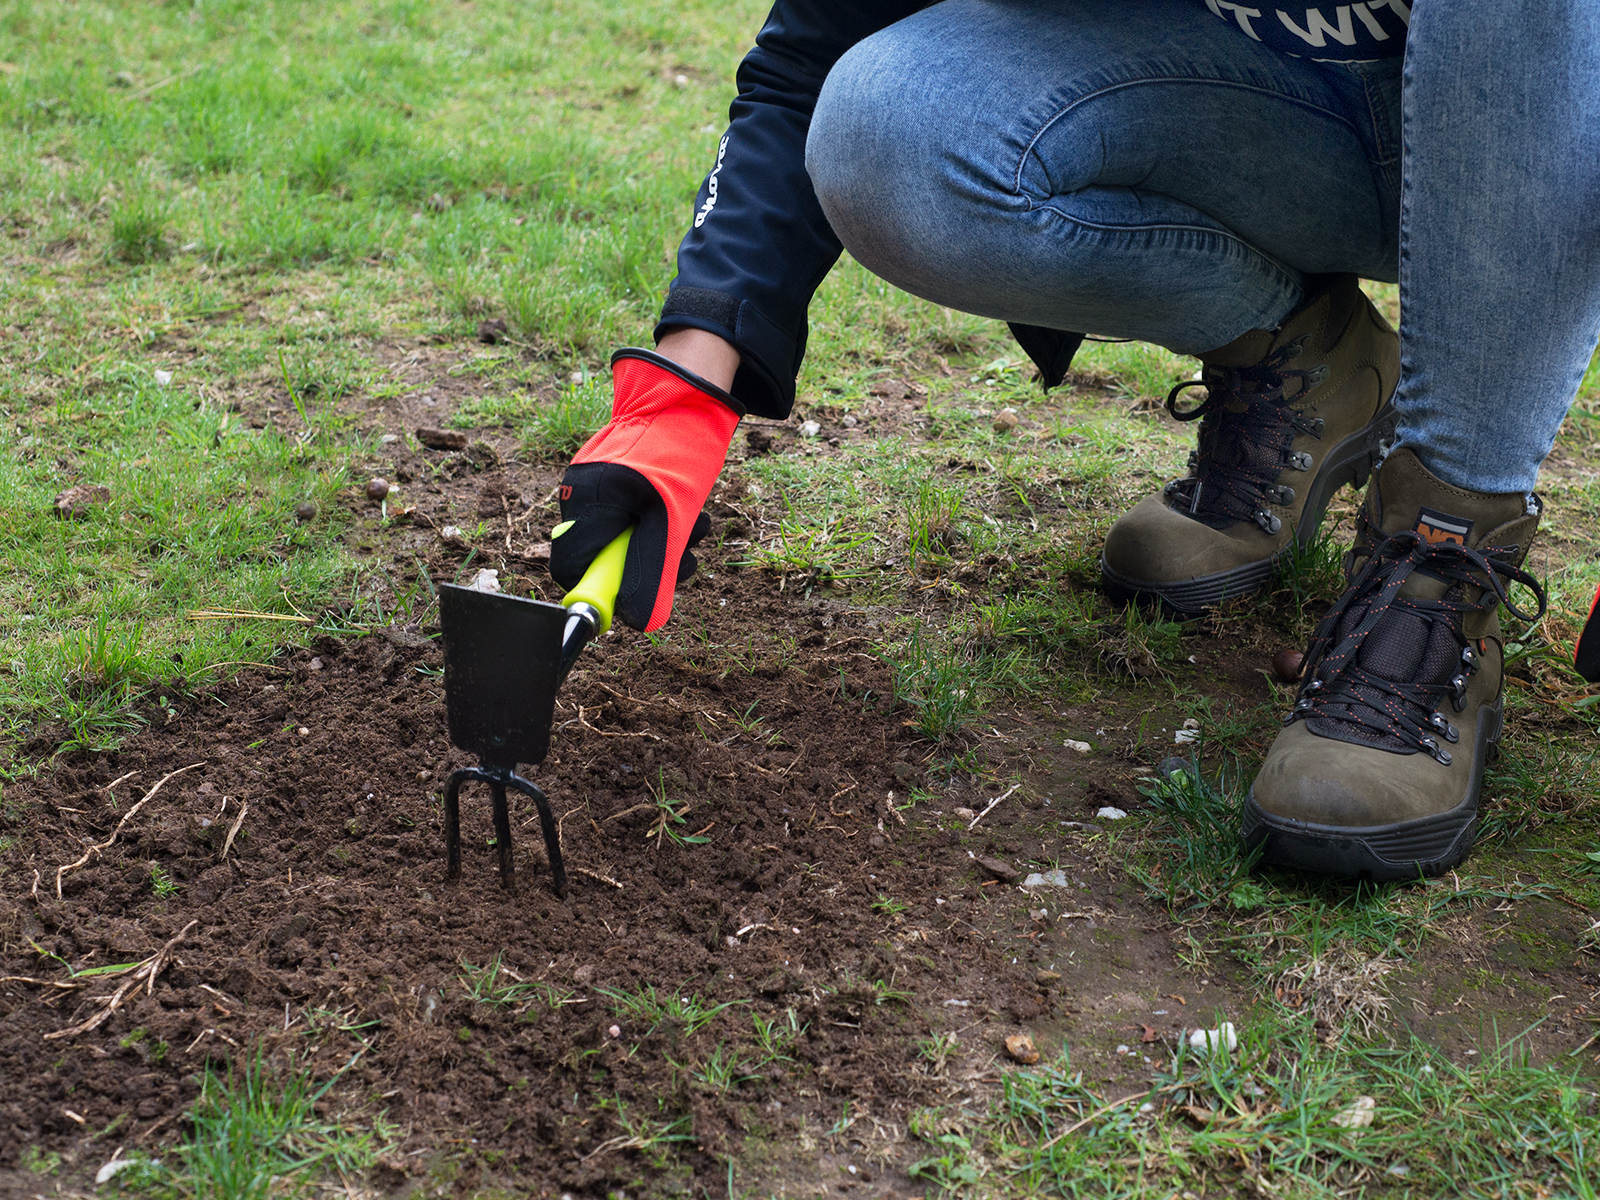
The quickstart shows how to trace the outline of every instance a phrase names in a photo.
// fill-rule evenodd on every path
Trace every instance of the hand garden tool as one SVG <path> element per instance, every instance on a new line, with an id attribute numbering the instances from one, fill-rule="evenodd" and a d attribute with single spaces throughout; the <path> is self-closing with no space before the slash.
<path id="1" fill-rule="evenodd" d="M 459 880 L 461 849 L 458 792 L 468 779 L 489 783 L 502 887 L 514 891 L 514 871 L 507 788 L 529 795 L 538 810 L 556 893 L 565 897 L 566 879 L 558 832 L 548 801 L 539 787 L 515 772 L 519 763 L 540 764 L 547 754 L 556 693 L 585 644 L 610 628 L 631 530 L 609 543 L 560 605 L 452 585 L 440 585 L 439 598 L 445 658 L 445 683 L 450 739 L 457 748 L 477 756 L 481 765 L 453 771 L 444 792 L 447 880 Z"/>

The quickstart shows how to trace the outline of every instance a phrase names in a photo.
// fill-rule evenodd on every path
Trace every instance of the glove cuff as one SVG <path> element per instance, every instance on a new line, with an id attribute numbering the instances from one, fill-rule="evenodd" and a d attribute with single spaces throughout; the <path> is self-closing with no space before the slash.
<path id="1" fill-rule="evenodd" d="M 613 371 L 620 360 L 632 359 L 648 363 L 675 376 L 685 383 L 724 405 L 741 419 L 746 413 L 745 406 L 729 393 L 675 362 L 653 350 L 634 347 L 624 347 L 615 351 L 610 360 Z"/>

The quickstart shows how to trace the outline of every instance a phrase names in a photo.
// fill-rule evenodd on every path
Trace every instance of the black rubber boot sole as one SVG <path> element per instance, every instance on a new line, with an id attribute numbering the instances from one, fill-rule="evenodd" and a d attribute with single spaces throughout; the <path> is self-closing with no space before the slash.
<path id="1" fill-rule="evenodd" d="M 1439 875 L 1460 863 L 1474 844 L 1477 829 L 1479 804 L 1485 765 L 1498 743 L 1503 725 L 1503 700 L 1498 699 L 1481 713 L 1467 798 L 1453 809 L 1424 818 L 1382 826 L 1342 827 L 1302 822 L 1269 814 L 1256 805 L 1253 787 L 1242 811 L 1241 835 L 1247 850 L 1261 846 L 1260 864 L 1346 878 L 1385 882 Z"/>
<path id="2" fill-rule="evenodd" d="M 1178 617 L 1197 617 L 1209 608 L 1255 592 L 1270 582 L 1279 561 L 1300 545 L 1313 541 L 1333 494 L 1343 485 L 1364 486 L 1380 457 L 1382 446 L 1393 439 L 1399 416 L 1387 403 L 1367 426 L 1345 438 L 1334 447 L 1309 485 L 1307 500 L 1291 540 L 1284 547 L 1262 559 L 1221 572 L 1180 581 L 1153 582 L 1133 579 L 1117 573 L 1108 566 L 1102 551 L 1101 566 L 1105 592 L 1116 602 L 1155 601 Z"/>

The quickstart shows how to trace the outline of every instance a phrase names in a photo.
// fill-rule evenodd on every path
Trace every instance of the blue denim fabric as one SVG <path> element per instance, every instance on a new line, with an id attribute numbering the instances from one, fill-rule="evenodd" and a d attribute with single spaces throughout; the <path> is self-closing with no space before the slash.
<path id="1" fill-rule="evenodd" d="M 1600 337 L 1600 4 L 1567 0 L 1421 0 L 1415 5 L 1405 64 L 1401 258 L 1402 372 L 1395 402 L 1402 416 L 1397 443 L 1412 447 L 1433 473 L 1458 486 L 1488 492 L 1530 491 Z"/>
<path id="2" fill-rule="evenodd" d="M 1340 271 L 1389 282 L 1401 276 L 1401 85 L 1399 60 L 1343 65 L 1293 58 L 1253 42 L 1190 0 L 946 0 L 862 41 L 840 59 L 821 90 L 807 144 L 807 167 L 827 219 L 856 260 L 903 289 L 951 307 L 1009 321 L 1145 340 L 1188 354 L 1219 347 L 1249 329 L 1273 327 L 1299 303 L 1304 274 Z M 1432 1 L 1415 6 L 1407 60 L 1407 205 L 1402 439 L 1445 481 L 1482 491 L 1526 491 L 1551 443 L 1600 329 L 1594 196 L 1600 195 L 1594 13 L 1567 13 L 1562 0 L 1539 0 L 1542 18 L 1499 0 Z M 1551 36 L 1587 41 L 1584 61 L 1546 73 Z M 1554 128 L 1572 147 L 1551 149 Z"/>

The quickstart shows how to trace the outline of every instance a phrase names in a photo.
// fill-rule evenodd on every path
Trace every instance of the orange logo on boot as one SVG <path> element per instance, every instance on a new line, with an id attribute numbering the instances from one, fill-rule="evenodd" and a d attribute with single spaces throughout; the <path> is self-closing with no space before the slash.
<path id="1" fill-rule="evenodd" d="M 1432 544 L 1452 543 L 1464 546 L 1472 530 L 1473 522 L 1422 506 L 1415 531 L 1426 541 Z"/>

